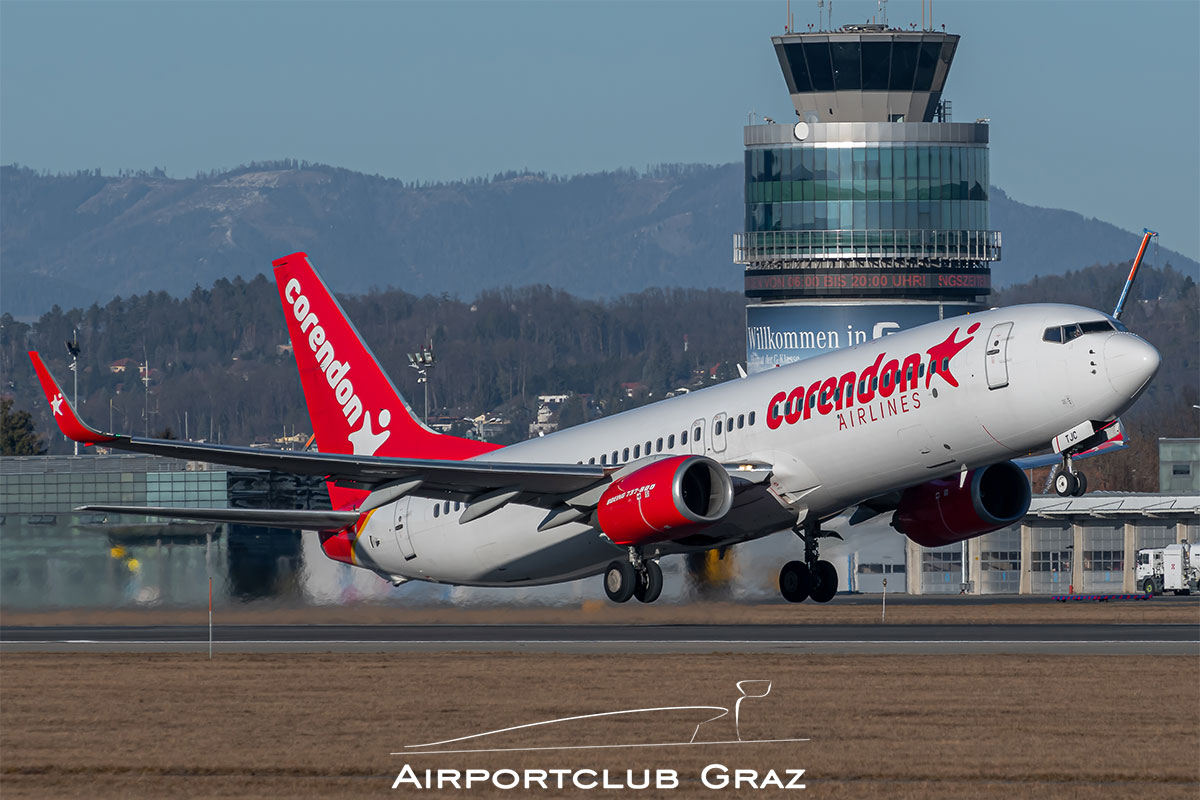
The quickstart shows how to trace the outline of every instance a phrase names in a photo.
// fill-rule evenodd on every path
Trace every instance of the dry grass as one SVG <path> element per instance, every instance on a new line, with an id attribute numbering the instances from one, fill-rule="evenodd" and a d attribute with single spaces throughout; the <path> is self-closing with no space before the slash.
<path id="1" fill-rule="evenodd" d="M 217 608 L 214 619 L 218 625 L 255 624 L 619 624 L 871 624 L 880 622 L 880 603 L 776 604 L 703 603 L 646 606 L 634 603 L 617 606 L 597 600 L 573 606 L 480 608 L 419 607 L 411 608 L 373 605 L 293 608 L 263 604 Z M 906 598 L 900 602 L 889 601 L 886 620 L 891 624 L 1165 624 L 1172 623 L 1200 625 L 1200 601 L 1167 599 L 1141 601 L 1060 603 L 1051 600 L 993 603 L 982 597 L 965 602 L 922 602 Z M 2 613 L 0 625 L 207 625 L 206 609 L 100 609 Z"/>
<path id="2" fill-rule="evenodd" d="M 0 662 L 0 792 L 5 797 L 264 797 L 297 796 L 357 797 L 386 794 L 404 761 L 422 768 L 670 768 L 680 772 L 680 791 L 638 791 L 635 796 L 687 797 L 710 793 L 697 782 L 704 765 L 716 762 L 739 768 L 805 768 L 808 797 L 976 798 L 1115 797 L 1195 798 L 1200 791 L 1197 719 L 1200 702 L 1200 664 L 1195 657 L 932 656 L 592 655 L 449 654 L 388 654 L 219 655 L 215 660 L 176 654 L 5 654 Z M 659 705 L 731 704 L 734 681 L 752 678 L 773 680 L 771 697 L 743 704 L 743 738 L 810 737 L 809 743 L 656 749 L 395 757 L 388 754 L 410 744 L 559 716 Z M 646 720 L 608 719 L 556 735 L 557 744 L 586 744 L 598 741 L 679 741 L 679 720 L 668 716 Z M 506 737 L 502 746 L 546 744 L 545 731 Z M 712 739 L 734 733 L 725 719 L 705 729 Z M 452 796 L 517 796 L 523 792 L 473 791 Z M 773 792 L 722 792 L 719 796 L 772 796 Z M 595 791 L 589 795 L 623 796 L 631 793 Z"/>

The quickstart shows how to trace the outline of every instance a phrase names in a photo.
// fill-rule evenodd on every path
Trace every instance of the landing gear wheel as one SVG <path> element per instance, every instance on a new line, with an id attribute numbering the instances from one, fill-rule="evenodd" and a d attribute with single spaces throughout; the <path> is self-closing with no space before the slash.
<path id="1" fill-rule="evenodd" d="M 814 570 L 813 583 L 810 595 L 814 601 L 824 603 L 833 599 L 837 592 L 839 580 L 836 569 L 833 564 L 827 561 L 818 561 Z"/>
<path id="2" fill-rule="evenodd" d="M 609 599 L 616 603 L 623 603 L 628 601 L 634 594 L 637 581 L 636 573 L 631 563 L 623 560 L 611 562 L 605 573 L 604 582 L 605 591 Z"/>
<path id="3" fill-rule="evenodd" d="M 1086 493 L 1087 487 L 1087 480 L 1086 476 L 1083 472 L 1077 471 L 1073 474 L 1077 485 L 1071 495 L 1071 496 L 1080 497 Z"/>
<path id="4" fill-rule="evenodd" d="M 635 598 L 642 603 L 653 603 L 660 597 L 663 587 L 663 577 L 661 569 L 655 561 L 647 559 L 644 563 L 644 569 L 638 573 L 635 587 L 633 593 Z"/>
<path id="5" fill-rule="evenodd" d="M 1057 494 L 1062 497 L 1075 496 L 1079 483 L 1074 474 L 1067 472 L 1060 472 L 1055 476 L 1054 483 L 1054 487 Z"/>
<path id="6" fill-rule="evenodd" d="M 1148 578 L 1144 581 L 1142 589 L 1144 593 L 1150 595 L 1154 595 L 1156 587 L 1153 579 Z"/>
<path id="7" fill-rule="evenodd" d="M 808 597 L 812 580 L 808 568 L 803 562 L 797 561 L 786 562 L 780 571 L 779 580 L 780 591 L 785 600 L 795 603 L 802 602 Z"/>

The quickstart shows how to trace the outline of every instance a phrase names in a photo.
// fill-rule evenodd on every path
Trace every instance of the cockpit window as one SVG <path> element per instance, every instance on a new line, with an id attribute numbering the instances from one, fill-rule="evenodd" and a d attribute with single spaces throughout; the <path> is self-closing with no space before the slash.
<path id="1" fill-rule="evenodd" d="M 1118 322 L 1105 319 L 1048 328 L 1044 331 L 1043 340 L 1047 342 L 1065 343 L 1086 334 L 1110 332 L 1117 330 L 1128 330 Z"/>

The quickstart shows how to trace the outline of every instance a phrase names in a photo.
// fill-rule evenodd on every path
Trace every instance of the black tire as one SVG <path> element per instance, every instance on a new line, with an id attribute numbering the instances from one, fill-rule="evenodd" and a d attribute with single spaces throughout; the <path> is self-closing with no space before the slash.
<path id="1" fill-rule="evenodd" d="M 779 577 L 780 593 L 786 601 L 795 603 L 802 602 L 808 597 L 812 581 L 808 568 L 803 562 L 792 561 L 786 563 L 781 569 Z"/>
<path id="2" fill-rule="evenodd" d="M 818 561 L 816 566 L 813 583 L 810 595 L 814 601 L 824 603 L 833 599 L 837 592 L 839 580 L 835 566 L 827 561 Z"/>
<path id="3" fill-rule="evenodd" d="M 1073 496 L 1078 484 L 1073 474 L 1066 472 L 1060 472 L 1055 476 L 1054 483 L 1055 490 L 1058 495 L 1064 497 Z"/>
<path id="4" fill-rule="evenodd" d="M 1142 587 L 1145 594 L 1153 595 L 1156 594 L 1156 586 L 1154 580 L 1150 578 L 1146 578 L 1144 582 Z"/>
<path id="5" fill-rule="evenodd" d="M 606 570 L 604 578 L 604 588 L 609 599 L 616 603 L 625 603 L 633 596 L 637 582 L 636 573 L 631 563 L 623 560 L 611 562 Z"/>
<path id="6" fill-rule="evenodd" d="M 1071 495 L 1075 497 L 1081 497 L 1087 492 L 1087 480 L 1086 475 L 1082 472 L 1077 471 L 1074 475 L 1076 482 L 1076 486 Z"/>
<path id="7" fill-rule="evenodd" d="M 642 603 L 653 603 L 660 597 L 663 587 L 663 577 L 661 569 L 655 561 L 648 560 L 644 561 L 644 570 L 638 574 L 633 596 Z"/>

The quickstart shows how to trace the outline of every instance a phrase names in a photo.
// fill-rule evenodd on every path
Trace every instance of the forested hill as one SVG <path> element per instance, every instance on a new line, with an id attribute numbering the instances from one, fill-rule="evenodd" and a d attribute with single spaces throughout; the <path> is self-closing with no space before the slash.
<path id="1" fill-rule="evenodd" d="M 63 307 L 105 304 L 114 297 L 164 290 L 178 297 L 221 279 L 267 271 L 271 260 L 294 250 L 307 250 L 320 268 L 337 273 L 342 290 L 361 294 L 375 287 L 396 287 L 411 293 L 473 297 L 480 289 L 543 284 L 589 298 L 610 298 L 656 286 L 740 289 L 741 269 L 732 263 L 732 233 L 743 229 L 742 166 L 669 166 L 562 178 L 526 173 L 452 183 L 420 185 L 323 166 L 277 161 L 189 179 L 171 179 L 159 172 L 104 177 L 96 171 L 53 177 L 15 166 L 0 167 L 0 265 L 0 309 L 32 320 L 56 303 Z M 992 226 L 1003 233 L 1003 259 L 993 271 L 997 286 L 1133 257 L 1138 236 L 1073 212 L 1024 206 L 992 187 Z M 1197 278 L 1200 265 L 1164 248 L 1159 260 Z"/>
<path id="2" fill-rule="evenodd" d="M 423 395 L 405 355 L 432 337 L 438 359 L 431 378 L 433 414 L 472 415 L 496 411 L 513 422 L 503 437 L 510 441 L 525 436 L 536 411 L 538 393 L 588 393 L 606 415 L 659 397 L 680 385 L 707 385 L 736 375 L 735 363 L 745 361 L 745 299 L 737 292 L 688 289 L 652 289 L 606 301 L 584 300 L 547 287 L 482 291 L 473 301 L 416 296 L 394 289 L 339 297 L 346 311 L 407 399 L 420 409 Z M 165 293 L 144 294 L 84 309 L 53 310 L 31 325 L 0 315 L 0 376 L 19 409 L 31 410 L 52 452 L 69 452 L 51 419 L 24 351 L 38 348 L 65 387 L 70 379 L 63 343 L 78 325 L 81 348 L 80 395 L 83 414 L 98 425 L 132 433 L 171 431 L 182 437 L 186 423 L 191 437 L 246 443 L 310 429 L 293 357 L 281 347 L 287 339 L 276 286 L 261 275 L 250 281 L 222 279 L 179 300 Z M 1125 418 L 1137 442 L 1132 451 L 1088 470 L 1115 487 L 1130 488 L 1125 474 L 1138 469 L 1140 489 L 1155 489 L 1157 436 L 1200 436 L 1200 418 L 1191 406 L 1200 401 L 1197 373 L 1200 303 L 1196 281 L 1175 271 L 1149 268 L 1141 273 L 1124 320 L 1162 351 L 1163 367 L 1148 393 Z M 996 305 L 1038 301 L 1070 302 L 1102 309 L 1112 308 L 1128 269 L 1128 261 L 1045 278 L 996 293 Z M 148 395 L 139 379 L 138 363 L 147 358 L 152 372 Z M 579 408 L 572 421 L 579 422 L 589 413 Z M 628 384 L 641 384 L 630 398 Z M 342 275 L 327 273 L 336 286 Z"/>

